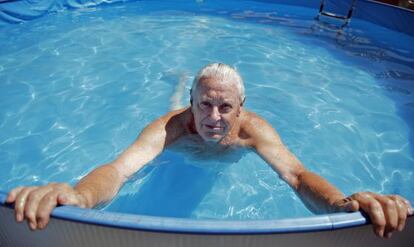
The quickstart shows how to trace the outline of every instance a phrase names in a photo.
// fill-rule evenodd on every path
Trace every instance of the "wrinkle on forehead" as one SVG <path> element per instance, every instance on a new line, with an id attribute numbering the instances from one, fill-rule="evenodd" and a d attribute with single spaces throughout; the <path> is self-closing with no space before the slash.
<path id="1" fill-rule="evenodd" d="M 202 78 L 198 84 L 195 90 L 196 90 L 196 96 L 203 97 L 204 99 L 203 95 L 200 94 L 202 90 L 205 95 L 210 98 L 215 98 L 219 97 L 224 99 L 227 100 L 231 100 L 234 96 L 237 100 L 240 96 L 236 87 L 235 82 L 231 82 L 227 81 L 219 80 L 216 78 Z"/>
<path id="2" fill-rule="evenodd" d="M 212 87 L 215 86 L 236 86 L 236 82 L 225 78 L 209 77 L 202 77 L 199 82 L 198 85 L 201 86 L 199 85 L 207 86 L 207 85 Z"/>
<path id="3" fill-rule="evenodd" d="M 209 90 L 206 94 L 202 95 L 199 95 L 199 97 L 200 101 L 204 101 L 206 100 L 210 101 L 214 101 L 230 103 L 235 103 L 235 102 L 237 98 L 236 94 L 234 97 L 229 96 L 229 94 L 224 92 L 218 92 L 213 90 Z"/>

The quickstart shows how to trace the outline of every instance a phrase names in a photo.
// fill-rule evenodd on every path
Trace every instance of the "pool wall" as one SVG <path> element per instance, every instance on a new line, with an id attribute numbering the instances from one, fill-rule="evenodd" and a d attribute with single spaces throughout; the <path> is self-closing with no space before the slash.
<path id="1" fill-rule="evenodd" d="M 373 234 L 372 227 L 359 212 L 347 214 L 336 214 L 297 219 L 254 221 L 233 221 L 195 220 L 110 213 L 89 209 L 82 209 L 68 206 L 56 208 L 53 212 L 53 217 L 46 230 L 31 232 L 25 223 L 15 223 L 12 205 L 5 205 L 6 193 L 0 193 L 0 246 L 123 246 L 164 246 L 173 247 L 198 246 L 196 247 L 213 246 L 239 247 L 248 246 L 292 246 L 334 246 L 339 247 L 344 246 L 374 246 L 378 247 L 389 246 L 410 247 L 414 246 L 414 217 L 409 217 L 404 231 L 395 233 L 391 239 L 387 240 L 380 239 Z"/>
<path id="2" fill-rule="evenodd" d="M 92 7 L 103 4 L 108 4 L 132 1 L 133 0 L 41 0 L 35 1 L 29 0 L 0 0 L 0 27 L 8 24 L 25 22 L 48 14 L 52 12 L 60 11 L 66 9 L 74 9 Z M 353 18 L 358 18 L 401 32 L 414 36 L 414 28 L 411 27 L 414 22 L 414 11 L 412 10 L 386 4 L 370 0 L 357 0 L 353 14 Z M 303 6 L 315 9 L 315 16 L 317 15 L 320 4 L 320 0 L 258 0 L 255 2 L 271 2 L 281 4 Z M 351 2 L 350 0 L 326 0 L 326 10 L 342 14 L 346 14 Z M 200 0 L 196 1 L 184 0 L 180 0 L 186 3 L 193 2 L 196 9 L 202 6 L 202 2 L 207 2 L 210 0 Z M 158 0 L 145 0 L 148 1 L 160 1 Z"/>
<path id="3" fill-rule="evenodd" d="M 414 11 L 412 10 L 373 1 L 368 0 L 366 1 L 357 1 L 356 10 L 355 8 L 354 17 L 357 18 L 362 19 L 379 25 L 384 27 L 414 36 L 414 30 L 413 26 L 414 20 Z"/>
<path id="4" fill-rule="evenodd" d="M 411 24 L 414 23 L 414 11 L 409 9 L 391 5 L 371 0 L 357 0 L 355 6 L 351 20 L 350 26 L 352 27 L 352 18 L 358 18 L 387 28 L 414 36 L 414 29 Z M 351 0 L 325 0 L 326 4 L 325 6 L 326 10 L 343 15 L 345 16 L 350 6 Z M 261 2 L 271 2 L 289 5 L 294 5 L 303 6 L 316 9 L 316 13 L 320 6 L 321 0 L 297 0 L 293 1 L 289 0 L 257 0 Z"/>

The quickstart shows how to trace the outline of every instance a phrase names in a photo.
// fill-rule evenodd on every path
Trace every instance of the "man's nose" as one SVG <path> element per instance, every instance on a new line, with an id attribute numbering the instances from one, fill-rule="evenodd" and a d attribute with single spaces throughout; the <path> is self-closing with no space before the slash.
<path id="1" fill-rule="evenodd" d="M 211 119 L 216 121 L 219 120 L 220 120 L 221 116 L 221 115 L 217 106 L 213 106 L 210 113 L 210 117 Z"/>

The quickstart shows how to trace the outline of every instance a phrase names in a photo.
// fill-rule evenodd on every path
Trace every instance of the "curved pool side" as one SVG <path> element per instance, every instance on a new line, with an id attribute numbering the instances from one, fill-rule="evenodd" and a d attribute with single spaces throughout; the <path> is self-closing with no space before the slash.
<path id="1" fill-rule="evenodd" d="M 66 206 L 56 208 L 53 212 L 51 221 L 46 230 L 31 232 L 25 223 L 17 224 L 14 219 L 13 205 L 5 204 L 6 193 L 0 191 L 0 218 L 2 222 L 0 226 L 0 246 L 133 246 L 139 243 L 143 246 L 297 246 L 312 244 L 320 246 L 414 246 L 414 217 L 409 217 L 404 231 L 395 233 L 392 239 L 388 240 L 380 239 L 373 234 L 372 227 L 366 219 L 360 212 L 352 213 L 340 213 L 293 219 L 242 221 L 197 220 L 136 215 L 116 213 Z"/>
<path id="2" fill-rule="evenodd" d="M 404 231 L 400 233 L 395 233 L 391 240 L 383 240 L 378 238 L 373 234 L 371 225 L 360 212 L 352 213 L 340 213 L 303 218 L 272 220 L 238 221 L 199 220 L 175 218 L 157 217 L 106 212 L 92 209 L 82 209 L 75 207 L 65 206 L 56 208 L 53 212 L 51 222 L 45 230 L 31 233 L 26 224 L 17 224 L 14 219 L 13 206 L 5 204 L 6 192 L 0 192 L 0 246 L 134 246 L 138 245 L 147 246 L 298 246 L 313 244 L 319 246 L 414 246 L 414 217 L 410 216 Z M 410 25 L 414 20 L 414 12 L 367 0 L 358 1 L 354 16 L 410 35 L 414 35 L 414 30 Z M 6 20 L 15 22 L 26 21 L 42 15 L 48 11 L 46 4 L 43 10 L 21 12 Z M 295 5 L 304 5 L 308 7 L 319 7 L 319 1 L 307 1 L 299 0 Z M 81 6 L 82 2 L 72 1 L 64 1 L 70 9 Z M 265 2 L 275 2 L 285 4 L 292 4 L 289 0 L 271 1 L 261 0 Z M 10 6 L 14 1 L 0 1 L 0 7 L 6 3 Z M 5 18 L 5 13 L 10 14 L 10 12 L 2 12 L 1 18 Z M 20 4 L 30 1 L 15 1 Z M 38 1 L 39 4 L 51 1 Z M 105 1 L 94 1 L 99 4 Z"/>
<path id="3" fill-rule="evenodd" d="M 119 4 L 125 2 L 134 1 L 132 0 L 39 0 L 35 1 L 25 0 L 0 0 L 0 27 L 6 25 L 20 23 L 32 20 L 49 14 L 55 12 L 70 9 L 88 8 L 106 4 Z M 413 36 L 414 30 L 411 23 L 414 23 L 414 10 L 404 8 L 370 0 L 358 0 L 356 2 L 352 17 L 360 19 Z M 319 8 L 321 0 L 298 0 L 294 1 L 288 0 L 255 0 L 255 2 L 267 2 L 286 5 L 302 6 L 315 9 L 315 17 Z M 344 13 L 343 11 L 350 7 L 350 0 L 338 0 L 332 1 L 326 0 L 330 12 Z M 191 6 L 191 8 L 198 9 L 200 8 L 199 2 L 203 4 L 204 0 L 185 1 L 177 0 Z M 156 2 L 158 0 L 145 0 Z"/>

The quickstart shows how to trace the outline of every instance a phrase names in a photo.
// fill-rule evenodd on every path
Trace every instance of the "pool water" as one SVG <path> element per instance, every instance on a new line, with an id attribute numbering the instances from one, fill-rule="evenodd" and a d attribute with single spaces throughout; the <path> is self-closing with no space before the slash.
<path id="1" fill-rule="evenodd" d="M 308 168 L 324 177 L 348 195 L 358 191 L 400 194 L 414 202 L 413 174 L 414 170 L 414 58 L 413 37 L 358 20 L 352 20 L 352 25 L 342 33 L 315 21 L 316 9 L 247 1 L 176 1 L 140 1 L 53 13 L 25 24 L 4 26 L 0 34 L 0 166 L 0 190 L 7 191 L 18 185 L 39 185 L 54 181 L 74 184 L 95 167 L 112 160 L 134 141 L 141 129 L 170 109 L 170 100 L 181 77 L 185 79 L 185 86 L 188 90 L 195 73 L 207 63 L 220 61 L 237 67 L 245 81 L 247 99 L 245 108 L 262 116 L 275 127 L 288 147 Z M 112 202 L 101 206 L 102 210 L 149 215 L 207 219 L 271 219 L 300 217 L 312 215 L 291 188 L 252 150 L 234 150 L 216 154 L 189 140 L 180 140 L 129 180 Z M 186 105 L 190 100 L 186 93 L 180 103 Z"/>

